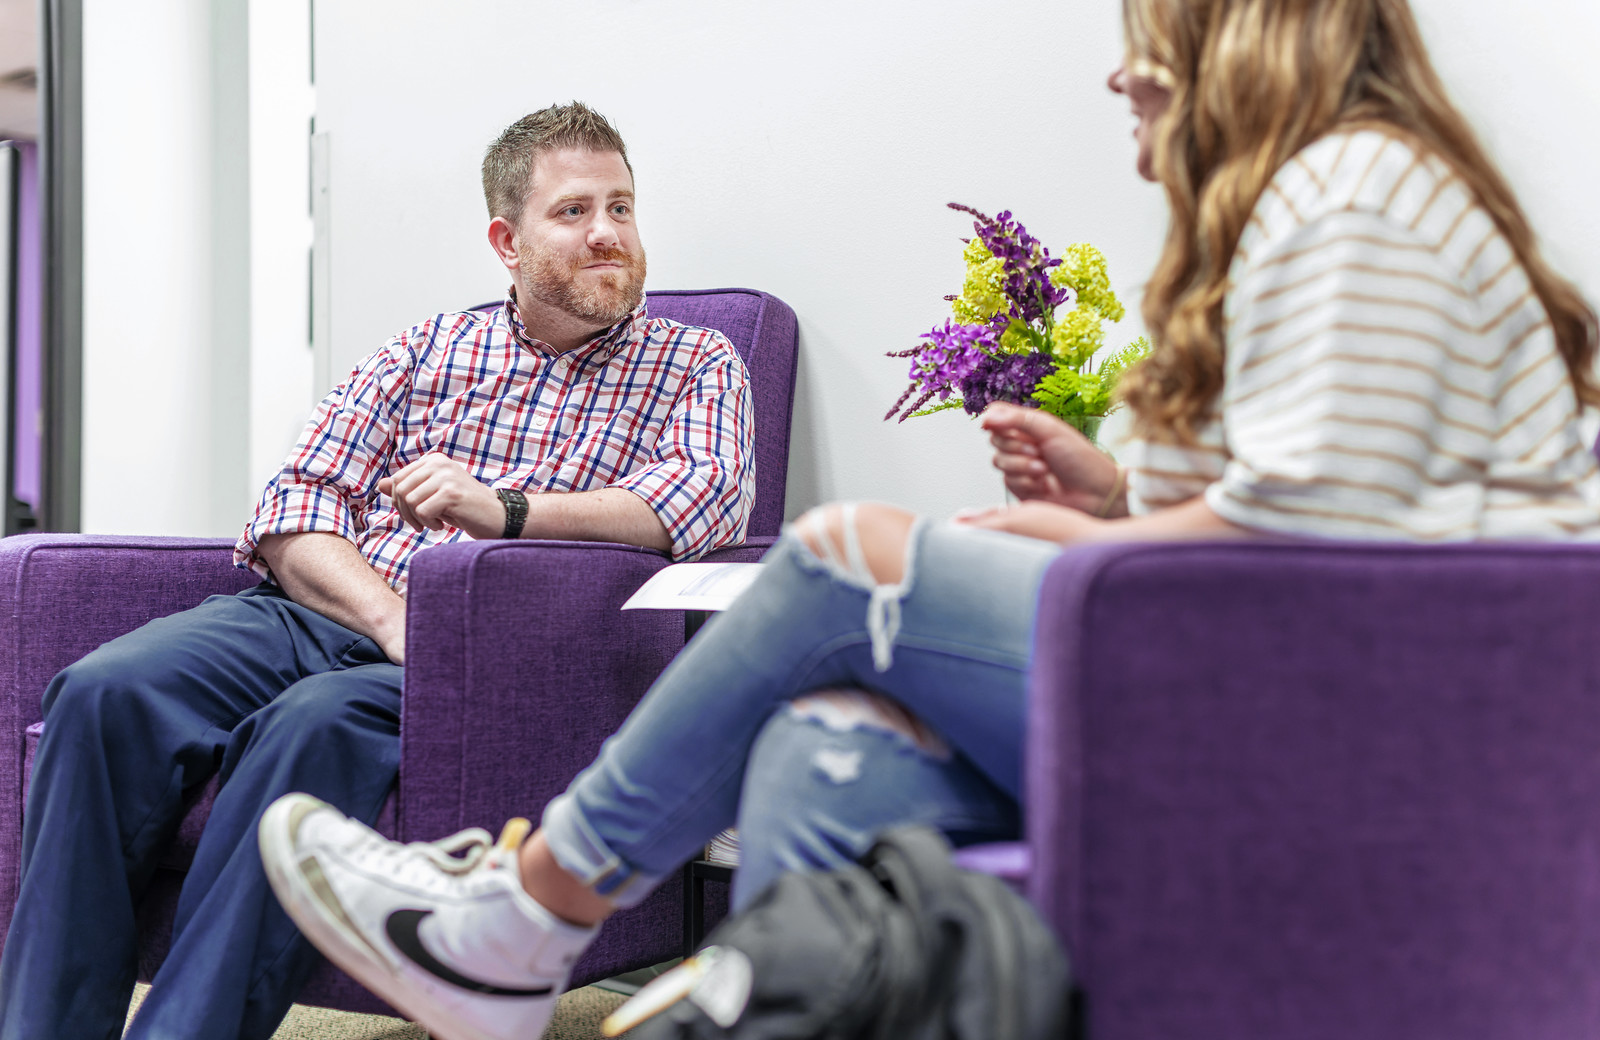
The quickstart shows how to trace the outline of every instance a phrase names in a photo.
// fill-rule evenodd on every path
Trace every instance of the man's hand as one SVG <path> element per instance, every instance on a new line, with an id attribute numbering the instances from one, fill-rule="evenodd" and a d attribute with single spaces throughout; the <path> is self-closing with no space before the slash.
<path id="1" fill-rule="evenodd" d="M 415 529 L 440 530 L 447 526 L 458 528 L 476 539 L 498 538 L 505 529 L 506 510 L 495 491 L 474 478 L 463 465 L 438 452 L 425 455 L 393 475 L 379 480 L 378 491 L 392 498 L 402 519 Z"/>
<path id="2" fill-rule="evenodd" d="M 1054 416 L 1040 410 L 998 402 L 990 405 L 982 414 L 981 425 L 989 432 L 995 451 L 993 465 L 1003 473 L 1008 490 L 1020 500 L 1047 502 L 1098 515 L 1117 481 L 1117 464 L 1077 431 Z M 1112 502 L 1106 516 L 1126 515 L 1125 501 Z"/>
<path id="3" fill-rule="evenodd" d="M 378 491 L 392 498 L 402 519 L 413 528 L 439 530 L 447 526 L 458 528 L 475 539 L 498 539 L 505 530 L 506 508 L 494 490 L 472 477 L 465 467 L 439 452 L 428 454 L 378 483 Z M 520 536 L 557 539 L 616 541 L 670 551 L 673 540 L 654 509 L 635 493 L 619 488 L 603 488 L 592 491 L 567 493 L 543 492 L 527 494 L 530 511 Z"/>
<path id="4" fill-rule="evenodd" d="M 954 518 L 957 523 L 972 527 L 1006 532 L 1059 544 L 1066 544 L 1087 539 L 1106 524 L 1073 508 L 1049 502 L 1029 501 L 1017 505 L 959 514 Z"/>

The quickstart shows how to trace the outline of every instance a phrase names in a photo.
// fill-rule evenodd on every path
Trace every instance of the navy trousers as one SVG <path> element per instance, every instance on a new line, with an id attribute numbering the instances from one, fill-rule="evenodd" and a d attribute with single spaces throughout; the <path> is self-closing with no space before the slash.
<path id="1" fill-rule="evenodd" d="M 266 880 L 257 850 L 256 827 L 265 808 L 285 792 L 308 791 L 369 824 L 376 818 L 397 776 L 402 671 L 370 640 L 293 601 L 271 584 L 233 596 L 219 596 L 108 643 L 57 675 L 44 696 L 45 725 L 25 810 L 20 897 L 0 962 L 0 1040 L 113 1040 L 120 1035 L 136 974 L 136 907 L 180 821 L 184 794 L 218 773 L 221 786 L 180 895 L 170 950 L 128 1037 L 268 1040 L 319 957 L 278 906 Z"/>

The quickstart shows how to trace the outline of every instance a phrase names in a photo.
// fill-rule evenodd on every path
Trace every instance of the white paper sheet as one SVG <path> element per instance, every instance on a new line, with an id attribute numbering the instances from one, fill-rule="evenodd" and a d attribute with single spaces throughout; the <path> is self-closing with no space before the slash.
<path id="1" fill-rule="evenodd" d="M 667 609 L 721 611 L 753 582 L 762 565 L 758 563 L 682 563 L 670 565 L 655 574 L 624 603 L 622 609 Z"/>

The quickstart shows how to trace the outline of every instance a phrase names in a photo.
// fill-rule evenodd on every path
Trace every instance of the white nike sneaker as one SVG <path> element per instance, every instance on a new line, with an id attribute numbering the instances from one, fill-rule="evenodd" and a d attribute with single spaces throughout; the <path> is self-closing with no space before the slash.
<path id="1" fill-rule="evenodd" d="M 441 1040 L 528 1040 L 542 1034 L 576 959 L 599 929 L 575 927 L 554 917 L 522 889 L 516 850 L 532 826 L 525 820 L 512 820 L 494 846 L 488 833 L 476 827 L 435 843 L 395 843 L 311 796 L 291 793 L 271 804 L 259 826 L 259 848 L 272 889 L 302 932 L 336 964 Z"/>

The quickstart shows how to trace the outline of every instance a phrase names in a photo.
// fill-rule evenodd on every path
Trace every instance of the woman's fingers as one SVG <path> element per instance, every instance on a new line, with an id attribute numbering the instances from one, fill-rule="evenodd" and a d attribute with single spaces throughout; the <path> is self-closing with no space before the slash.
<path id="1" fill-rule="evenodd" d="M 1015 454 L 997 453 L 991 459 L 995 468 L 1008 475 L 1044 475 L 1047 471 L 1047 466 L 1037 457 Z"/>
<path id="2" fill-rule="evenodd" d="M 980 418 L 980 425 L 991 433 L 1004 431 L 1016 436 L 1037 441 L 1060 435 L 1064 431 L 1071 431 L 1071 427 L 1055 416 L 1036 408 L 1028 408 L 1004 402 L 995 402 L 985 409 Z"/>
<path id="3" fill-rule="evenodd" d="M 1058 417 L 1037 409 L 997 402 L 985 410 L 980 421 L 989 434 L 994 450 L 993 465 L 1002 473 L 1009 491 L 1021 500 L 1042 500 L 1081 511 L 1090 499 L 1102 500 L 1115 477 L 1115 463 L 1082 434 Z"/>
<path id="4" fill-rule="evenodd" d="M 997 433 L 991 435 L 991 445 L 998 451 L 1011 454 L 1038 456 L 1039 450 L 1035 442 L 1007 435 Z"/>
<path id="5" fill-rule="evenodd" d="M 1025 408 L 1005 402 L 993 402 L 985 409 L 980 418 L 980 427 L 991 431 L 1023 428 L 1028 421 L 1031 414 L 1037 414 L 1037 409 Z"/>
<path id="6" fill-rule="evenodd" d="M 1055 500 L 1061 493 L 1060 484 L 1047 474 L 1042 476 L 1005 477 L 1005 486 L 1018 500 Z"/>

